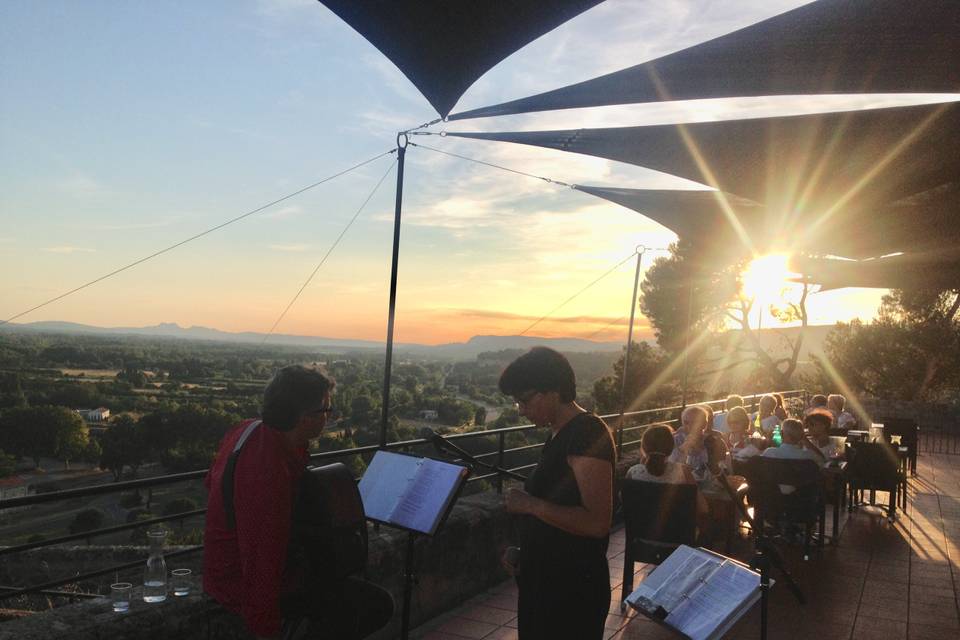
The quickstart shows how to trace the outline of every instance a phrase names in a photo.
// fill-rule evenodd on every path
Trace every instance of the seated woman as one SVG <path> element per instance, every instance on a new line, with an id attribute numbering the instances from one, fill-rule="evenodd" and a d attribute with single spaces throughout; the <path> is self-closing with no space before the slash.
<path id="1" fill-rule="evenodd" d="M 833 420 L 832 414 L 827 409 L 818 409 L 810 412 L 804 417 L 803 424 L 807 432 L 806 442 L 810 443 L 810 447 L 818 451 L 824 460 L 828 461 L 837 457 L 837 447 L 831 439 L 829 434 Z"/>
<path id="2" fill-rule="evenodd" d="M 727 413 L 727 422 L 729 429 L 727 436 L 727 442 L 732 456 L 738 460 L 744 460 L 760 454 L 761 450 L 757 445 L 759 439 L 751 437 L 750 419 L 743 407 L 735 407 Z"/>
<path id="3" fill-rule="evenodd" d="M 687 465 L 669 460 L 674 450 L 674 430 L 666 424 L 655 424 L 648 427 L 644 432 L 641 439 L 641 448 L 642 462 L 630 467 L 625 475 L 626 479 L 673 484 L 697 484 L 692 472 Z M 705 497 L 698 490 L 697 495 L 697 504 L 698 520 L 704 521 L 708 520 L 709 510 Z"/>

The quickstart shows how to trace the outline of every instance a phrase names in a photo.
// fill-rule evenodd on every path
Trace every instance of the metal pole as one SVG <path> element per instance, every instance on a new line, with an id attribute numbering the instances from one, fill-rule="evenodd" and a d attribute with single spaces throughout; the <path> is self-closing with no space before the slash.
<path id="1" fill-rule="evenodd" d="M 633 292 L 631 300 L 631 305 L 630 318 L 627 343 L 622 376 L 619 403 L 618 432 L 618 455 L 622 455 L 623 441 L 623 419 L 625 411 L 625 397 L 627 382 L 629 371 L 630 355 L 632 343 L 632 335 L 633 331 L 639 279 L 642 258 L 645 248 L 637 247 L 637 260 Z"/>
<path id="2" fill-rule="evenodd" d="M 386 437 L 389 411 L 393 345 L 396 304 L 396 298 L 401 222 L 403 183 L 406 147 L 409 142 L 406 133 L 399 133 L 397 137 L 397 149 L 398 155 L 394 229 L 388 320 L 383 389 L 379 447 L 383 448 L 387 445 Z"/>
<path id="3" fill-rule="evenodd" d="M 688 301 L 685 342 L 684 346 L 683 357 L 682 389 L 681 410 L 686 408 L 687 403 L 689 371 L 688 363 L 690 344 L 690 336 L 692 332 L 692 310 L 694 286 L 692 275 L 688 287 Z"/>

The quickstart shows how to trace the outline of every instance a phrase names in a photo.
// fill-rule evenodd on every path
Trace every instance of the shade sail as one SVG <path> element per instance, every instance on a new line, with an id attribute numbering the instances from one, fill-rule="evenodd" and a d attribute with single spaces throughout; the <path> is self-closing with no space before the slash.
<path id="1" fill-rule="evenodd" d="M 955 150 L 960 134 L 960 103 L 939 104 L 798 116 L 695 123 L 691 124 L 525 132 L 466 133 L 448 132 L 448 136 L 518 143 L 595 156 L 646 167 L 686 178 L 766 205 L 769 209 L 804 216 L 885 206 L 893 201 L 952 182 L 960 175 L 960 154 Z"/>
<path id="2" fill-rule="evenodd" d="M 488 107 L 452 114 L 451 120 L 550 110 L 670 100 L 769 95 L 909 92 L 919 93 L 960 91 L 960 3 L 955 0 L 820 0 L 720 37 L 649 62 L 541 94 Z"/>
<path id="3" fill-rule="evenodd" d="M 811 229 L 802 218 L 786 217 L 759 204 L 733 195 L 712 191 L 650 190 L 576 185 L 579 190 L 621 205 L 658 222 L 712 255 L 728 258 L 753 250 L 763 253 L 775 250 L 798 251 L 855 258 L 868 258 L 897 252 L 940 251 L 960 244 L 960 183 L 953 183 L 874 210 L 865 210 L 856 215 L 844 212 L 831 219 L 830 224 Z"/>
<path id="4" fill-rule="evenodd" d="M 466 90 L 482 75 L 502 60 L 532 41 L 600 2 L 600 0 L 499 0 L 492 1 L 460 0 L 319 0 L 390 59 L 420 91 L 441 116 L 446 116 Z"/>
<path id="5" fill-rule="evenodd" d="M 808 282 L 822 285 L 825 290 L 848 287 L 918 289 L 960 289 L 960 256 L 954 251 L 910 254 L 860 261 L 845 261 L 826 258 L 800 257 L 792 259 L 790 267 L 803 275 Z"/>

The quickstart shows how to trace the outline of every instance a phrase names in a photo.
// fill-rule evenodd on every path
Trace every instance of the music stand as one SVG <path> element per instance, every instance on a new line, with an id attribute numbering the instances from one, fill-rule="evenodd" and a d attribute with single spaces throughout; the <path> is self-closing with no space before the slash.
<path id="1" fill-rule="evenodd" d="M 465 466 L 397 452 L 382 451 L 377 451 L 360 482 L 359 487 L 367 519 L 404 531 L 408 534 L 405 554 L 401 632 L 401 639 L 408 640 L 412 591 L 417 578 L 415 570 L 415 540 L 418 535 L 432 537 L 438 533 L 453 507 L 470 472 Z"/>
<path id="2" fill-rule="evenodd" d="M 771 565 L 780 572 L 789 589 L 800 604 L 806 604 L 806 600 L 802 591 L 786 567 L 782 556 L 773 544 L 767 538 L 764 532 L 762 522 L 758 523 L 749 513 L 728 481 L 728 475 L 721 466 L 714 476 L 726 491 L 738 510 L 742 518 L 748 522 L 753 530 L 754 548 L 754 554 L 749 566 L 760 572 L 761 608 L 761 640 L 766 640 L 767 636 L 768 614 L 768 594 L 770 586 L 770 578 L 769 574 Z"/>

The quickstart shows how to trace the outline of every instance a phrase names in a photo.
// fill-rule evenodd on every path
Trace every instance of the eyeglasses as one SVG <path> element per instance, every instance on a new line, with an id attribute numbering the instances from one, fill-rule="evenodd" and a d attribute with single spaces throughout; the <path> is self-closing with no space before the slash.
<path id="1" fill-rule="evenodd" d="M 536 395 L 537 395 L 541 392 L 533 390 L 516 397 L 515 406 L 518 411 L 522 407 L 528 405 Z"/>

